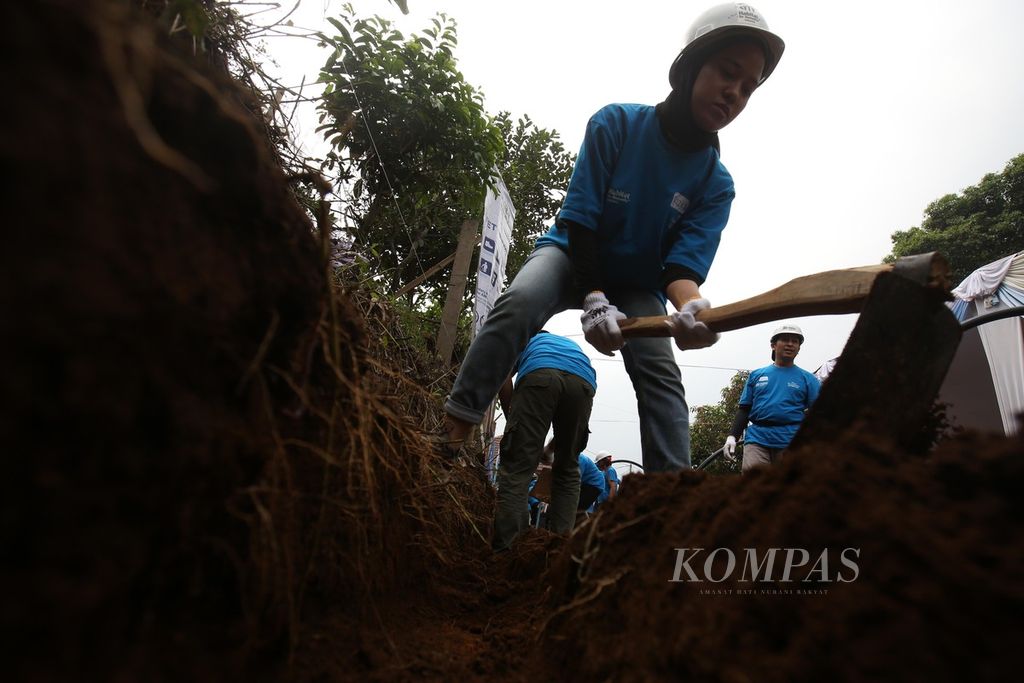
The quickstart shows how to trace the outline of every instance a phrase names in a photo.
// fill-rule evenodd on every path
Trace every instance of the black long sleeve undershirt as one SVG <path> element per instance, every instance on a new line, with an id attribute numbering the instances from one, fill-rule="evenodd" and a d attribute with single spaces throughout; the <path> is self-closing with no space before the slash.
<path id="1" fill-rule="evenodd" d="M 699 276 L 696 272 L 684 266 L 670 263 L 664 268 L 662 276 L 662 288 L 666 291 L 671 283 L 677 280 L 689 280 L 694 282 L 699 286 L 704 283 L 704 278 Z"/>
<path id="2" fill-rule="evenodd" d="M 748 424 L 749 416 L 752 406 L 742 406 L 741 404 L 738 408 L 730 433 L 734 438 L 739 439 Z"/>
<path id="3" fill-rule="evenodd" d="M 560 219 L 561 224 L 567 229 L 569 237 L 569 255 L 573 273 L 573 283 L 578 297 L 581 301 L 590 291 L 603 290 L 603 280 L 600 268 L 599 250 L 597 233 L 573 221 Z M 662 286 L 666 292 L 669 285 L 676 280 L 690 280 L 700 286 L 705 279 L 689 268 L 676 264 L 668 264 L 663 271 Z"/>
<path id="4" fill-rule="evenodd" d="M 580 301 L 591 291 L 602 289 L 602 281 L 598 245 L 598 240 L 596 232 L 572 221 L 560 219 L 561 224 L 567 228 L 569 236 L 569 256 L 572 268 L 573 282 L 577 296 Z"/>

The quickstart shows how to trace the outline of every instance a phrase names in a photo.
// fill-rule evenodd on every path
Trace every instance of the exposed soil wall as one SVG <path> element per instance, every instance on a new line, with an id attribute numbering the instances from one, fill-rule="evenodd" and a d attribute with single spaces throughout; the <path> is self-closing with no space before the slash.
<path id="1" fill-rule="evenodd" d="M 413 378 L 383 371 L 368 362 L 364 317 L 330 280 L 317 230 L 301 208 L 244 106 L 245 92 L 175 47 L 121 2 L 34 1 L 12 5 L 3 62 L 6 87 L 17 94 L 3 110 L 3 223 L 7 228 L 0 256 L 0 299 L 5 320 L 2 435 L 8 471 L 4 478 L 3 519 L 9 533 L 2 577 L 17 599 L 3 601 L 2 616 L 19 679 L 190 679 L 245 675 L 277 679 L 314 637 L 312 624 L 326 611 L 360 624 L 380 595 L 454 562 L 449 548 L 481 536 L 472 519 L 490 500 L 480 478 L 462 471 L 449 476 L 441 505 L 417 487 L 438 481 L 427 446 L 394 401 L 399 394 L 418 395 Z"/>

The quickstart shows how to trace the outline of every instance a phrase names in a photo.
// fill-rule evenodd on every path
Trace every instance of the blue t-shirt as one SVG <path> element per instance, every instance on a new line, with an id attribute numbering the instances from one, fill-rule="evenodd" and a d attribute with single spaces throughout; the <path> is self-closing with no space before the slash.
<path id="1" fill-rule="evenodd" d="M 603 488 L 604 484 L 604 475 L 594 462 L 587 456 L 581 453 L 578 456 L 581 484 L 586 484 L 599 488 Z"/>
<path id="2" fill-rule="evenodd" d="M 751 372 L 739 400 L 739 406 L 751 406 L 749 417 L 751 424 L 746 427 L 745 441 L 771 448 L 785 448 L 795 435 L 804 416 L 804 412 L 817 399 L 821 384 L 813 374 L 796 366 L 782 367 L 773 364 Z"/>
<path id="3" fill-rule="evenodd" d="M 518 358 L 513 370 L 517 375 L 517 382 L 531 372 L 543 368 L 562 370 L 576 375 L 587 381 L 596 390 L 596 374 L 589 359 L 576 342 L 561 336 L 543 332 L 534 335 Z"/>
<path id="4" fill-rule="evenodd" d="M 662 272 L 668 263 L 691 269 L 702 285 L 712 264 L 735 194 L 733 181 L 713 147 L 690 153 L 678 151 L 664 138 L 653 106 L 633 104 L 611 104 L 591 117 L 559 216 L 597 232 L 604 288 L 613 290 L 617 287 L 662 291 Z M 568 231 L 556 225 L 537 241 L 537 247 L 552 245 L 568 250 Z"/>
<path id="5" fill-rule="evenodd" d="M 604 487 L 603 491 L 599 496 L 597 500 L 598 503 L 603 503 L 609 499 L 611 492 L 611 482 L 619 483 L 619 478 L 614 467 L 610 466 L 603 472 L 604 478 Z"/>

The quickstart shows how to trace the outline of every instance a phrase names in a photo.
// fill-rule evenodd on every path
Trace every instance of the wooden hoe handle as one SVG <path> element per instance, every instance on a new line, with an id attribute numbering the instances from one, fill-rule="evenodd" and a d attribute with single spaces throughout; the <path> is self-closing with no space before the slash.
<path id="1" fill-rule="evenodd" d="M 724 332 L 784 318 L 820 315 L 858 313 L 879 274 L 895 271 L 919 282 L 923 285 L 949 291 L 948 264 L 940 254 L 933 253 L 907 259 L 902 259 L 896 263 L 830 271 L 799 277 L 767 292 L 725 306 L 703 310 L 695 316 L 698 321 L 706 323 L 713 332 Z M 625 319 L 619 325 L 624 338 L 673 336 L 668 316 L 651 316 Z"/>

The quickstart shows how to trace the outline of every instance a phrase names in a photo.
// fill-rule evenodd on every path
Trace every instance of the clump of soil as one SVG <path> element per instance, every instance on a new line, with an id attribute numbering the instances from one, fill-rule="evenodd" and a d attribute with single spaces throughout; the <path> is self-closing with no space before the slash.
<path id="1" fill-rule="evenodd" d="M 837 435 L 835 442 L 794 452 L 776 467 L 741 477 L 708 478 L 698 473 L 626 479 L 621 496 L 576 532 L 551 575 L 555 593 L 550 620 L 543 634 L 543 658 L 553 671 L 580 679 L 729 681 L 1004 680 L 1017 668 L 1016 646 L 1024 632 L 1019 616 L 1024 612 L 1024 528 L 1020 523 L 1024 509 L 1019 493 L 1024 483 L 1022 440 L 971 437 L 943 443 L 929 458 L 910 458 L 865 428 L 858 434 Z M 769 548 L 780 548 L 771 581 L 742 580 L 746 548 L 755 548 L 762 561 Z M 807 549 L 811 560 L 781 582 L 786 548 Z M 704 549 L 689 565 L 699 583 L 678 563 L 679 549 Z M 732 550 L 737 564 L 730 574 L 726 551 L 718 552 L 705 571 L 706 558 L 719 547 Z M 826 551 L 827 574 L 811 570 Z M 842 564 L 841 552 L 846 552 L 857 568 Z"/>

